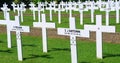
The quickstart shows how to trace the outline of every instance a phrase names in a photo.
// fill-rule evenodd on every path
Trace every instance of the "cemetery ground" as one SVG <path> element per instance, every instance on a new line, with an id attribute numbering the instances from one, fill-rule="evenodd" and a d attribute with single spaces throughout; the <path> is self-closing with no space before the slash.
<path id="1" fill-rule="evenodd" d="M 29 36 L 22 36 L 22 39 L 23 43 L 22 41 L 23 51 L 23 59 L 25 59 L 21 62 L 17 60 L 17 49 L 15 36 L 13 33 L 12 38 L 12 48 L 10 49 L 7 48 L 6 34 L 0 34 L 0 47 L 1 45 L 0 50 L 0 62 L 5 63 L 70 63 L 71 59 L 70 58 L 70 46 L 69 39 L 63 40 L 65 39 L 60 39 L 48 38 L 48 53 L 43 53 L 42 50 L 42 41 L 41 37 Z M 96 49 L 95 42 L 85 41 L 85 40 L 83 41 L 77 40 L 78 59 L 78 63 L 119 63 L 120 57 L 120 46 L 119 44 L 107 43 L 103 43 L 103 57 L 105 57 L 101 60 L 102 59 L 96 59 L 96 52 L 95 47 Z"/>
<path id="2" fill-rule="evenodd" d="M 66 13 L 65 11 L 63 12 L 61 12 L 61 24 L 58 23 L 58 12 L 56 11 L 57 12 L 52 11 L 53 18 L 52 19 L 54 20 L 50 21 L 49 15 L 49 11 L 42 12 L 41 10 L 41 14 L 44 13 L 46 14 L 46 21 L 49 22 L 55 22 L 56 26 L 56 28 L 61 27 L 69 28 L 69 12 Z M 31 12 L 28 8 L 26 12 L 23 12 L 23 14 L 24 18 L 23 16 L 24 22 L 20 24 L 22 25 L 25 25 L 33 27 L 33 21 L 34 23 L 35 21 L 38 22 L 38 14 L 36 11 L 36 20 L 34 21 L 33 19 L 33 15 L 32 10 Z M 109 18 L 110 22 L 109 20 L 110 24 L 111 25 L 117 26 L 116 27 L 116 32 L 120 32 L 120 28 L 119 30 L 120 24 L 116 24 L 116 15 L 115 11 L 111 11 L 109 15 L 111 16 Z M 86 24 L 94 24 L 96 23 L 91 23 L 91 19 L 90 10 L 88 11 L 84 11 L 83 16 L 84 20 L 83 18 L 83 23 Z M 74 18 L 75 16 L 76 23 L 76 27 L 79 29 L 83 29 L 83 25 L 80 25 L 80 16 L 79 18 L 80 14 L 81 13 L 74 11 L 72 11 L 72 14 Z M 103 21 L 102 19 L 102 22 L 104 26 L 105 24 L 105 12 L 104 11 L 100 12 L 102 11 L 95 11 L 94 14 L 95 12 L 94 17 L 94 22 L 95 20 L 95 16 L 97 15 L 101 15 L 102 14 Z M 17 15 L 17 10 L 15 14 L 13 11 L 10 11 L 10 16 L 12 20 L 14 20 L 14 16 Z M 0 14 L 0 19 L 4 19 L 3 13 L 1 10 L 0 12 L 1 16 Z"/>
<path id="3" fill-rule="evenodd" d="M 7 36 L 5 32 L 1 32 L 0 35 L 0 55 L 0 59 L 1 57 L 0 62 L 5 63 L 70 63 L 71 60 L 70 55 L 70 43 L 69 39 L 64 39 L 52 38 L 48 37 L 48 53 L 43 53 L 42 50 L 42 37 L 30 36 L 22 35 L 22 40 L 23 52 L 23 56 L 24 60 L 21 62 L 17 60 L 17 52 L 16 43 L 15 34 L 12 34 L 12 48 L 10 49 L 7 48 Z M 103 42 L 103 56 L 104 57 L 101 61 L 101 59 L 96 59 L 96 43 L 94 42 L 84 40 L 77 40 L 78 59 L 78 63 L 119 63 L 120 57 L 120 44 L 110 43 Z M 66 12 L 62 12 L 62 23 L 60 24 L 58 24 L 57 12 L 55 13 L 53 13 L 53 21 L 51 22 L 56 22 L 57 27 L 67 27 L 68 29 L 69 19 L 68 21 L 68 16 Z M 20 24 L 24 25 L 27 25 L 33 27 L 33 19 L 32 12 L 28 10 L 28 11 L 24 13 L 24 22 Z M 110 25 L 115 25 L 116 27 L 116 31 L 119 32 L 120 32 L 120 28 L 119 30 L 120 24 L 115 24 L 115 12 L 110 12 Z M 90 12 L 84 12 L 84 23 L 87 24 L 91 24 L 90 17 Z M 83 25 L 80 25 L 79 22 L 79 12 L 73 12 L 73 13 L 76 18 L 76 24 L 78 29 L 83 28 Z M 103 25 L 105 25 L 105 12 L 102 12 L 103 16 Z M 10 12 L 11 19 L 14 19 L 14 15 L 16 15 L 12 12 Z M 49 21 L 49 11 L 44 12 L 47 14 L 47 21 Z M 0 19 L 3 19 L 3 14 L 4 13 L 0 12 Z M 95 14 L 102 14 L 98 11 L 96 11 Z M 37 19 L 36 17 L 36 21 L 38 21 Z M 37 12 L 36 15 L 37 17 Z M 94 22 L 93 24 L 95 24 Z M 39 30 L 38 32 L 40 32 Z"/>

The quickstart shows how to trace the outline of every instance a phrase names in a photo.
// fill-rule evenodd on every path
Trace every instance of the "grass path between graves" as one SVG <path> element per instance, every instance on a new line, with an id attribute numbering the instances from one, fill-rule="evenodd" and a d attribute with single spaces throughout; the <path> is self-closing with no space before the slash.
<path id="1" fill-rule="evenodd" d="M 22 42 L 23 52 L 23 56 L 24 60 L 22 62 L 17 60 L 17 56 L 16 41 L 15 36 L 16 35 L 12 34 L 12 48 L 10 49 L 7 48 L 6 35 L 7 34 L 0 34 L 0 63 L 2 62 L 3 63 L 71 63 L 70 52 L 70 44 L 69 39 L 63 40 L 65 39 L 60 39 L 48 38 L 48 53 L 42 53 L 42 46 L 41 37 L 26 36 L 22 36 Z M 96 53 L 95 53 L 96 51 L 95 46 L 96 48 L 95 42 L 85 41 L 79 41 L 77 40 L 78 59 L 78 63 L 119 63 L 120 61 L 120 44 L 104 43 L 103 44 L 103 54 L 104 58 L 102 59 L 96 59 Z"/>

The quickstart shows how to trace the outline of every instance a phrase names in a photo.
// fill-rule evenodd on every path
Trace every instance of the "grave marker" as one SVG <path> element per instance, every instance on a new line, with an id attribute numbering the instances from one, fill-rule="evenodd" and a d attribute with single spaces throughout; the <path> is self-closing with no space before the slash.
<path id="1" fill-rule="evenodd" d="M 91 3 L 90 1 L 91 8 L 90 6 L 91 14 L 91 23 L 94 23 L 94 13 L 97 8 L 98 10 L 98 7 L 95 7 L 95 2 L 93 0 Z"/>
<path id="2" fill-rule="evenodd" d="M 33 27 L 41 27 L 42 29 L 42 36 L 43 48 L 43 52 L 47 52 L 47 37 L 46 34 L 47 36 L 46 32 L 46 28 L 55 28 L 55 23 L 47 23 L 46 20 L 45 14 L 42 14 L 42 22 L 33 22 Z"/>
<path id="3" fill-rule="evenodd" d="M 11 34 L 9 28 L 10 26 L 14 25 L 18 25 L 15 21 L 11 20 L 10 19 L 9 13 L 7 11 L 6 16 L 6 20 L 0 20 L 0 24 L 3 24 L 7 26 L 6 30 L 7 28 L 7 44 L 8 48 L 11 48 Z"/>
<path id="4" fill-rule="evenodd" d="M 2 21 L 3 20 L 0 20 L 0 24 L 6 24 L 7 26 L 7 38 L 8 44 L 8 48 L 11 48 L 11 35 L 10 31 L 16 31 L 16 33 L 17 37 L 16 35 L 17 42 L 18 56 L 18 60 L 21 61 L 22 61 L 22 53 L 21 40 L 20 32 L 29 32 L 29 27 L 27 26 L 20 26 L 19 19 L 19 17 L 17 16 L 15 16 L 15 21 L 10 20 L 9 15 L 9 13 L 6 14 L 7 19 Z"/>
<path id="5" fill-rule="evenodd" d="M 9 10 L 10 12 L 10 9 L 6 6 L 9 6 L 5 3 L 4 3 L 2 8 L 0 9 L 3 11 L 4 15 L 4 19 L 6 19 L 6 15 Z"/>
<path id="6" fill-rule="evenodd" d="M 51 3 L 47 5 L 49 5 L 50 6 L 46 8 L 47 11 L 48 9 L 50 13 L 49 17 L 50 15 L 50 21 L 52 21 L 52 10 L 54 10 L 54 8 L 53 8 Z"/>
<path id="7" fill-rule="evenodd" d="M 30 32 L 29 27 L 27 26 L 20 26 L 20 24 L 18 23 L 19 25 L 16 26 L 16 25 L 9 26 L 9 28 L 11 31 L 15 31 L 16 33 L 17 45 L 18 58 L 19 61 L 22 61 L 23 60 L 22 55 L 22 50 L 21 37 L 21 32 Z M 19 22 L 19 17 L 17 16 L 15 16 L 15 20 L 18 22 Z M 17 23 L 16 22 L 16 24 L 17 24 Z"/>
<path id="8" fill-rule="evenodd" d="M 37 19 L 36 18 L 35 15 L 35 11 L 37 11 L 37 8 L 35 8 L 35 4 L 31 2 L 29 5 L 31 7 L 29 8 L 32 12 L 33 10 L 33 20 Z"/>
<path id="9" fill-rule="evenodd" d="M 70 21 L 69 24 L 70 28 L 58 28 L 57 31 L 58 35 L 63 35 L 70 36 L 70 40 L 71 54 L 71 63 L 77 63 L 77 54 L 76 41 L 76 37 L 89 37 L 89 31 L 85 30 L 76 29 L 75 24 L 75 18 L 71 17 L 69 21 Z"/>
<path id="10" fill-rule="evenodd" d="M 85 30 L 96 31 L 96 54 L 97 58 L 102 59 L 103 58 L 102 53 L 102 32 L 113 33 L 115 33 L 115 26 L 102 26 L 102 16 L 100 15 L 96 15 L 96 25 L 84 25 L 84 28 Z"/>
<path id="11" fill-rule="evenodd" d="M 65 11 L 65 9 L 61 8 L 61 6 L 62 5 L 58 4 L 58 10 L 57 8 L 58 14 L 58 23 L 61 24 L 61 11 Z"/>
<path id="12" fill-rule="evenodd" d="M 68 6 L 69 10 L 69 17 L 72 17 L 72 10 L 73 10 L 72 6 L 72 2 L 70 2 L 68 3 L 69 7 Z"/>
<path id="13" fill-rule="evenodd" d="M 20 6 L 20 12 L 21 16 L 20 14 L 21 18 L 21 22 L 23 22 L 23 10 L 25 13 L 26 9 L 25 6 L 27 6 L 23 3 L 21 3 Z"/>
<path id="14" fill-rule="evenodd" d="M 110 11 L 114 11 L 114 8 L 110 7 L 110 3 L 108 2 L 106 3 L 104 4 L 106 4 L 106 8 L 101 9 L 101 11 L 105 11 L 106 13 L 106 24 L 108 27 L 109 23 L 109 13 Z"/>
<path id="15" fill-rule="evenodd" d="M 84 10 L 82 2 L 81 4 L 80 2 L 79 6 L 80 18 L 80 24 L 83 25 L 83 12 Z"/>
<path id="16" fill-rule="evenodd" d="M 118 1 L 116 0 L 115 4 L 116 14 L 116 23 L 119 23 L 119 13 L 120 5 Z"/>
<path id="17" fill-rule="evenodd" d="M 13 8 L 14 13 L 16 9 L 16 7 L 17 5 L 13 2 L 11 5 Z"/>

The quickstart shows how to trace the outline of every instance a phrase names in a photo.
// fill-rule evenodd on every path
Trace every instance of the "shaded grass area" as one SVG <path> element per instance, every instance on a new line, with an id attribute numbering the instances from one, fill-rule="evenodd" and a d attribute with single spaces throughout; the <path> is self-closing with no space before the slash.
<path id="1" fill-rule="evenodd" d="M 0 47 L 1 45 L 0 50 L 0 62 L 5 63 L 71 63 L 70 52 L 70 44 L 69 39 L 60 39 L 48 38 L 48 53 L 43 53 L 42 50 L 42 44 L 41 40 L 42 41 L 41 37 L 24 36 L 23 34 L 22 39 L 23 55 L 23 59 L 25 59 L 21 62 L 17 60 L 17 54 L 16 41 L 15 36 L 16 35 L 12 34 L 12 48 L 10 49 L 7 48 L 6 34 L 0 34 Z M 95 46 L 96 48 L 95 42 L 85 41 L 79 41 L 77 40 L 78 59 L 78 63 L 119 63 L 120 59 L 120 45 L 118 44 L 107 43 L 103 43 L 103 57 L 105 58 L 101 59 L 96 59 L 96 50 Z"/>

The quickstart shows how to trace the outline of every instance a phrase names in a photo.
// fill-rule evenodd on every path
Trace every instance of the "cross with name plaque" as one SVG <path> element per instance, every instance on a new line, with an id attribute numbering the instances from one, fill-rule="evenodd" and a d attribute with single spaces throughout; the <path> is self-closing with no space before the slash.
<path id="1" fill-rule="evenodd" d="M 75 24 L 75 18 L 73 17 L 71 17 L 69 21 L 69 24 L 70 28 L 58 28 L 57 31 L 58 35 L 63 35 L 70 36 L 70 41 L 71 55 L 71 63 L 77 63 L 77 54 L 76 41 L 76 37 L 85 37 L 89 38 L 89 31 L 86 30 L 76 29 Z"/>
<path id="2" fill-rule="evenodd" d="M 11 31 L 15 31 L 16 33 L 17 46 L 18 60 L 21 61 L 23 60 L 22 55 L 22 50 L 21 37 L 21 32 L 30 32 L 30 30 L 29 26 L 20 26 L 19 20 L 19 16 L 15 16 L 15 22 L 13 23 L 8 23 L 11 25 L 7 28 Z M 16 26 L 16 24 L 17 24 L 17 25 Z"/>

